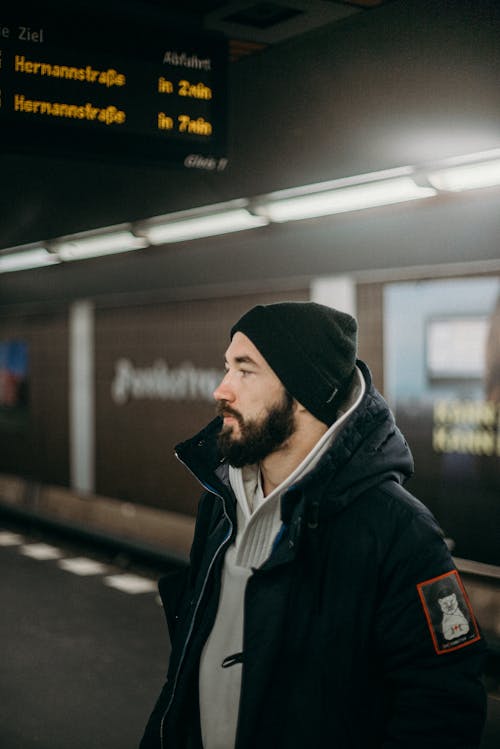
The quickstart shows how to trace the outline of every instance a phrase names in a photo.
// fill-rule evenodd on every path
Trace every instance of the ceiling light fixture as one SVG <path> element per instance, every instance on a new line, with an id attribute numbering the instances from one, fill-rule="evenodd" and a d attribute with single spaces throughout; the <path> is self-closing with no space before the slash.
<path id="1" fill-rule="evenodd" d="M 178 242 L 252 229 L 268 224 L 267 218 L 253 215 L 244 207 L 234 207 L 221 211 L 211 212 L 204 215 L 195 215 L 199 213 L 181 212 L 143 223 L 136 230 L 139 234 L 147 239 L 153 245 Z"/>
<path id="2" fill-rule="evenodd" d="M 427 176 L 429 183 L 440 190 L 456 192 L 500 185 L 500 158 L 496 158 L 472 163 L 465 163 L 452 165 L 429 172 Z"/>
<path id="3" fill-rule="evenodd" d="M 275 222 L 292 221 L 357 210 L 419 199 L 436 195 L 436 190 L 431 187 L 418 186 L 410 176 L 398 176 L 392 178 L 355 184 L 322 191 L 318 190 L 319 186 L 314 186 L 315 192 L 280 199 L 280 193 L 274 193 L 269 201 L 258 204 L 255 211 Z"/>
<path id="4" fill-rule="evenodd" d="M 98 234 L 84 235 L 76 235 L 72 238 L 68 237 L 52 242 L 51 247 L 61 260 L 68 261 L 83 259 L 131 251 L 146 247 L 147 243 L 144 239 L 136 236 L 127 230 L 111 231 Z"/>
<path id="5" fill-rule="evenodd" d="M 38 246 L 27 250 L 11 252 L 9 251 L 5 254 L 0 254 L 0 273 L 11 272 L 57 264 L 59 261 L 55 255 L 47 251 L 46 247 Z"/>
<path id="6" fill-rule="evenodd" d="M 181 242 L 247 230 L 267 225 L 271 222 L 281 223 L 411 201 L 434 196 L 440 191 L 461 191 L 500 185 L 500 147 L 477 153 L 459 156 L 420 166 L 405 166 L 281 190 L 249 199 L 243 198 L 155 217 L 132 224 L 127 223 L 51 240 L 47 245 L 31 244 L 0 250 L 0 273 L 52 265 L 61 262 L 127 252 L 155 245 Z"/>

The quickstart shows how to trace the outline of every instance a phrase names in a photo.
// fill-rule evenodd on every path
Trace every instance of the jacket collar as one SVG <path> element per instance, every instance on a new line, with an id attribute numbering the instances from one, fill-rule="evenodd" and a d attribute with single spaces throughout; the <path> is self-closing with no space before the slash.
<path id="1" fill-rule="evenodd" d="M 412 473 L 413 463 L 410 451 L 403 437 L 395 425 L 393 417 L 385 401 L 372 385 L 369 369 L 363 362 L 358 360 L 357 365 L 364 380 L 364 393 L 354 409 L 341 419 L 342 424 L 332 444 L 313 469 L 288 488 L 282 499 L 282 521 L 290 525 L 297 512 L 298 495 L 308 504 L 314 505 L 315 522 L 342 509 L 371 486 L 389 478 L 401 482 Z M 222 419 L 218 416 L 195 436 L 179 444 L 176 448 L 176 453 L 179 458 L 207 490 L 235 501 L 228 479 L 228 468 L 217 447 L 217 435 L 222 427 Z"/>

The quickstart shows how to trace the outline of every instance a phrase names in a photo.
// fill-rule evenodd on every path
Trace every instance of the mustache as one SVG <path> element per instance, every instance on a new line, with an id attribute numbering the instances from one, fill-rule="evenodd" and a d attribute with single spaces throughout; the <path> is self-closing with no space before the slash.
<path id="1" fill-rule="evenodd" d="M 228 404 L 226 401 L 219 401 L 216 406 L 216 414 L 221 417 L 228 415 L 232 416 L 237 419 L 238 423 L 241 425 L 243 422 L 243 418 L 241 414 L 230 406 Z"/>

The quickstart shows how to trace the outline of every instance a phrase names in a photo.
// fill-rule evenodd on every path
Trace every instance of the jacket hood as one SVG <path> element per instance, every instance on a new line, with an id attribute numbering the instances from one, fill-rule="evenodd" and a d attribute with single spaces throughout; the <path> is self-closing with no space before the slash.
<path id="1" fill-rule="evenodd" d="M 357 364 L 365 381 L 365 392 L 358 406 L 351 414 L 316 467 L 286 493 L 283 499 L 282 518 L 285 523 L 290 520 L 296 500 L 297 490 L 305 495 L 307 505 L 309 494 L 321 518 L 336 513 L 369 489 L 387 480 L 393 480 L 401 484 L 410 477 L 413 471 L 413 459 L 406 441 L 395 423 L 394 418 L 385 400 L 373 386 L 370 371 L 362 361 L 358 360 Z M 207 489 L 221 494 L 226 488 L 220 477 L 223 462 L 218 451 L 216 438 L 223 422 L 218 416 L 193 438 L 179 444 L 176 448 L 176 453 L 179 458 Z"/>
<path id="2" fill-rule="evenodd" d="M 383 397 L 373 386 L 370 371 L 364 363 L 358 360 L 357 364 L 365 381 L 366 388 L 362 400 L 346 421 L 316 469 L 306 476 L 299 486 L 306 495 L 314 489 L 314 502 L 319 505 L 319 518 L 338 512 L 372 487 L 388 480 L 402 484 L 413 474 L 413 458 L 406 440 L 395 423 L 394 417 Z M 290 510 L 284 507 L 284 519 Z"/>

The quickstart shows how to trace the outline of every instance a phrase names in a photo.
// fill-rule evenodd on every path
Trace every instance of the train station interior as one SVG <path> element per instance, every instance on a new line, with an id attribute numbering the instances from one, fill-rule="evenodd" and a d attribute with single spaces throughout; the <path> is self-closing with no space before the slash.
<path id="1" fill-rule="evenodd" d="M 200 495 L 199 482 L 181 464 L 173 450 L 215 417 L 214 391 L 224 376 L 224 357 L 232 325 L 253 305 L 312 301 L 347 312 L 358 319 L 358 350 L 410 447 L 416 468 L 407 488 L 435 514 L 489 647 L 484 669 L 489 713 L 480 749 L 496 749 L 500 740 L 500 116 L 500 4 L 495 0 L 101 0 L 5 1 L 0 14 L 0 558 L 4 567 L 0 629 L 4 664 L 0 681 L 0 746 L 5 749 L 118 749 L 137 747 L 169 665 L 170 645 L 157 584 L 161 576 L 187 567 Z M 359 711 L 368 697 L 359 683 Z"/>

